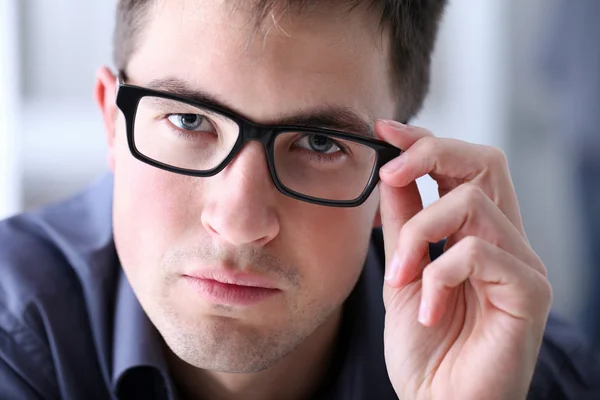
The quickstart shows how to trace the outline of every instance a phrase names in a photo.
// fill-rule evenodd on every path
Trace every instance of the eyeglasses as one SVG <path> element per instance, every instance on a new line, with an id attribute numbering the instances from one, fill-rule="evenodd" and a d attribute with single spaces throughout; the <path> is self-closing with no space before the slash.
<path id="1" fill-rule="evenodd" d="M 382 141 L 355 134 L 328 129 L 295 125 L 277 126 L 256 124 L 227 110 L 171 93 L 125 84 L 120 76 L 116 104 L 125 116 L 129 149 L 135 158 L 152 166 L 175 173 L 198 177 L 211 177 L 223 170 L 248 141 L 255 140 L 264 145 L 270 174 L 275 186 L 281 193 L 296 199 L 316 204 L 339 207 L 353 207 L 362 204 L 369 196 L 379 180 L 379 168 L 400 154 L 400 150 Z"/>

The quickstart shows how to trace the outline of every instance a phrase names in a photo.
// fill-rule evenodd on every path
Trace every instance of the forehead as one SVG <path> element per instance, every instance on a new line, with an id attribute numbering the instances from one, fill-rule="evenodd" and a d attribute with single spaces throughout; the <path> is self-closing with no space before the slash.
<path id="1" fill-rule="evenodd" d="M 266 123 L 279 116 L 321 106 L 333 105 L 349 108 L 368 119 L 393 117 L 395 106 L 392 95 L 387 37 L 380 34 L 377 15 L 358 9 L 348 12 L 338 6 L 320 6 L 299 14 L 292 11 L 268 15 L 260 29 L 255 29 L 253 13 L 243 4 L 233 7 L 229 1 L 200 0 L 170 0 L 157 2 L 151 9 L 130 62 L 128 73 L 134 83 L 142 85 L 156 79 L 174 78 L 186 81 L 190 86 L 222 98 L 253 120 Z"/>

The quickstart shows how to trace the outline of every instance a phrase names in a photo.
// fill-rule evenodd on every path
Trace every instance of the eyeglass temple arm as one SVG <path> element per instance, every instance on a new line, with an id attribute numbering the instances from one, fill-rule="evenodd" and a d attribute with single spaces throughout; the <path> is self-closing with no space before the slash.
<path id="1" fill-rule="evenodd" d="M 117 75 L 116 76 L 116 92 L 118 92 L 120 86 L 124 84 L 125 82 L 125 75 L 124 71 L 118 71 Z"/>

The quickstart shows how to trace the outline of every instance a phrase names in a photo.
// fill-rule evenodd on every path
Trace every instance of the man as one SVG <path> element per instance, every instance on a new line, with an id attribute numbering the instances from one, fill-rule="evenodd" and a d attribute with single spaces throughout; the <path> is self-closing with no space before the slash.
<path id="1" fill-rule="evenodd" d="M 393 122 L 409 120 L 420 107 L 427 89 L 430 56 L 444 1 L 264 1 L 121 0 L 118 5 L 115 50 L 116 72 L 100 69 L 95 92 L 106 127 L 111 175 L 71 201 L 2 223 L 0 372 L 2 398 L 237 399 L 470 399 L 577 398 L 598 393 L 598 368 L 573 333 L 553 317 L 548 319 L 551 291 L 543 264 L 528 244 L 504 156 L 496 149 L 437 138 L 424 129 Z M 429 173 L 439 184 L 441 199 L 424 210 L 414 179 Z"/>

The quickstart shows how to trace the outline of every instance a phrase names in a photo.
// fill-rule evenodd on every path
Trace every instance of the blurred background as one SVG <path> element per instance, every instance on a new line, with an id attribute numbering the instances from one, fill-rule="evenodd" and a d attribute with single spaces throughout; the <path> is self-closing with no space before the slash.
<path id="1" fill-rule="evenodd" d="M 592 340 L 600 334 L 597 328 L 600 310 L 595 288 L 600 285 L 600 257 L 589 250 L 600 251 L 600 174 L 597 160 L 600 156 L 596 126 L 600 109 L 600 42 L 593 43 L 600 35 L 596 22 L 600 17 L 600 0 L 489 0 L 483 1 L 451 0 L 443 22 L 434 58 L 431 94 L 422 112 L 414 123 L 427 127 L 437 134 L 500 147 L 507 153 L 529 240 L 547 266 L 554 289 L 554 308 L 574 323 L 582 327 Z M 115 1 L 41 0 L 0 0 L 0 218 L 56 201 L 81 189 L 107 171 L 103 126 L 92 95 L 96 68 L 111 63 L 111 40 Z M 435 183 L 423 178 L 419 183 L 428 204 L 437 198 Z"/>

